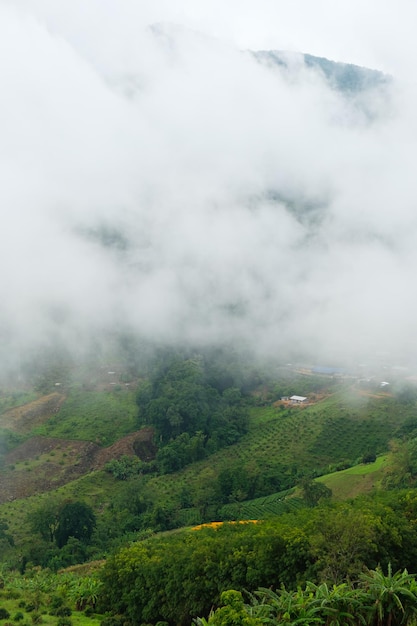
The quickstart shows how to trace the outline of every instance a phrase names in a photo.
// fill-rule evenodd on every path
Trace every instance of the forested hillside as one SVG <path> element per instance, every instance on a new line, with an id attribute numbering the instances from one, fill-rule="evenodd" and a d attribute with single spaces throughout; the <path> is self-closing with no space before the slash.
<path id="1" fill-rule="evenodd" d="M 21 576 L 36 581 L 40 571 L 52 577 L 70 566 L 88 567 L 96 588 L 86 606 L 92 615 L 115 614 L 130 622 L 189 624 L 194 616 L 207 617 L 211 609 L 225 602 L 225 612 L 236 602 L 247 615 L 240 596 L 221 596 L 230 588 L 263 605 L 268 601 L 257 588 L 284 589 L 294 604 L 298 585 L 314 598 L 323 585 L 355 590 L 366 571 L 370 577 L 389 576 L 402 581 L 399 571 L 417 572 L 415 521 L 417 466 L 417 394 L 414 387 L 399 377 L 382 390 L 377 378 L 364 381 L 351 373 L 323 375 L 303 366 L 264 367 L 236 352 L 195 349 L 191 351 L 156 351 L 153 358 L 134 368 L 121 360 L 89 372 L 88 384 L 83 384 L 75 370 L 53 394 L 41 395 L 54 386 L 56 375 L 46 371 L 41 388 L 15 393 L 3 390 L 3 459 L 0 494 L 2 566 L 6 581 Z M 264 609 L 252 607 L 250 615 L 259 620 Z M 272 601 L 277 608 L 284 597 L 281 591 Z M 287 399 L 293 396 L 307 399 L 301 405 Z M 76 569 L 71 584 L 84 574 Z M 210 618 L 215 625 L 220 612 Z"/>

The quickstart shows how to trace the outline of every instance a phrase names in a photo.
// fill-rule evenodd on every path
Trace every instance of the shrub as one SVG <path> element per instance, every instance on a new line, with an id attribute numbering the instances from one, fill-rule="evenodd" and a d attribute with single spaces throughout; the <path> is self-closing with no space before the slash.
<path id="1" fill-rule="evenodd" d="M 377 457 L 375 452 L 367 452 L 362 458 L 362 462 L 363 464 L 367 464 L 375 462 Z"/>
<path id="2" fill-rule="evenodd" d="M 71 608 L 67 606 L 62 606 L 57 609 L 56 610 L 55 614 L 59 617 L 67 617 L 71 616 L 72 612 Z"/>
<path id="3" fill-rule="evenodd" d="M 16 612 L 12 619 L 14 620 L 12 621 L 20 621 L 24 619 L 24 615 L 21 611 L 17 611 L 19 612 Z"/>
<path id="4" fill-rule="evenodd" d="M 58 595 L 53 595 L 52 597 L 51 595 L 50 603 L 51 609 L 55 610 L 54 611 L 63 605 L 64 601 L 62 597 Z"/>
<path id="5" fill-rule="evenodd" d="M 0 619 L 9 619 L 10 617 L 10 613 L 4 607 L 0 607 Z"/>
<path id="6" fill-rule="evenodd" d="M 72 626 L 72 620 L 67 616 L 63 617 L 60 617 L 57 622 L 57 626 Z"/>
<path id="7" fill-rule="evenodd" d="M 118 615 L 115 615 L 111 616 L 106 616 L 101 622 L 101 626 L 121 626 L 124 624 L 125 620 L 126 619 L 122 616 Z"/>
<path id="8" fill-rule="evenodd" d="M 145 465 L 138 457 L 134 456 L 123 455 L 120 459 L 113 459 L 105 465 L 105 470 L 113 475 L 117 480 L 126 480 L 135 475 L 142 473 L 143 467 Z"/>
<path id="9" fill-rule="evenodd" d="M 11 600 L 15 600 L 22 596 L 21 595 L 18 591 L 12 590 L 7 590 L 6 594 L 6 598 Z"/>

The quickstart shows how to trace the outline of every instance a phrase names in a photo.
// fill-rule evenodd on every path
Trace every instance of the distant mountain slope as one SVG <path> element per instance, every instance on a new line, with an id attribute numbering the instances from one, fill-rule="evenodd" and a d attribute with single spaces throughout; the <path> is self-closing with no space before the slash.
<path id="1" fill-rule="evenodd" d="M 336 62 L 323 57 L 319 57 L 308 54 L 298 53 L 291 53 L 283 51 L 274 51 L 257 51 L 253 53 L 256 59 L 262 63 L 271 66 L 277 66 L 289 70 L 293 73 L 302 67 L 319 71 L 324 77 L 331 87 L 345 93 L 354 95 L 369 89 L 378 88 L 386 86 L 392 81 L 391 77 L 379 71 L 351 64 Z"/>

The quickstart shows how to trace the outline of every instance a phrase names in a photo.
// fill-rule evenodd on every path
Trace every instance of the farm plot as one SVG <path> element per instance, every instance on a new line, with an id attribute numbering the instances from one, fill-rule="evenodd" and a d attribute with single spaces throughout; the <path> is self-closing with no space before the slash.
<path id="1" fill-rule="evenodd" d="M 59 410 L 51 418 L 32 432 L 36 434 L 52 437 L 92 441 L 105 446 L 113 443 L 122 437 L 136 430 L 136 423 L 137 409 L 134 392 L 125 390 L 110 392 L 87 392 L 73 389 Z"/>
<path id="2" fill-rule="evenodd" d="M 400 405 L 392 398 L 372 398 L 364 405 L 341 405 L 338 412 L 324 412 L 323 428 L 308 451 L 311 455 L 321 455 L 324 462 L 335 463 L 345 460 L 351 461 L 358 461 L 364 454 L 371 452 L 378 454 L 386 451 L 389 446 L 389 441 L 399 433 L 403 424 L 415 415 L 415 405 Z"/>
<path id="3" fill-rule="evenodd" d="M 415 405 L 401 406 L 391 398 L 357 400 L 343 393 L 338 393 L 311 407 L 280 410 L 271 406 L 252 409 L 249 433 L 236 444 L 224 449 L 204 460 L 186 468 L 174 475 L 168 475 L 152 479 L 153 486 L 160 494 L 169 499 L 182 490 L 194 490 L 198 484 L 206 483 L 209 488 L 223 468 L 240 466 L 249 467 L 257 465 L 264 471 L 279 466 L 285 469 L 288 476 L 297 482 L 297 476 L 308 473 L 326 473 L 329 466 L 342 463 L 352 464 L 369 451 L 381 452 L 388 449 L 389 440 L 396 435 L 403 423 L 415 414 Z"/>
<path id="4" fill-rule="evenodd" d="M 292 497 L 287 497 L 292 494 L 294 490 L 286 490 L 286 491 L 273 494 L 269 496 L 246 501 L 241 503 L 236 503 L 225 505 L 220 509 L 220 519 L 228 520 L 235 519 L 264 519 L 268 517 L 278 515 L 298 509 L 305 505 L 304 501 L 300 498 Z"/>

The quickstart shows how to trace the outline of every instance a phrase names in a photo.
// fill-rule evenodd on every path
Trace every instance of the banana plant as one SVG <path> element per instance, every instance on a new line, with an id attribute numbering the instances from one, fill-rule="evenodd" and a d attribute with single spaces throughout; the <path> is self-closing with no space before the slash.
<path id="1" fill-rule="evenodd" d="M 417 615 L 417 584 L 413 575 L 410 575 L 406 569 L 393 573 L 390 563 L 386 575 L 380 567 L 361 575 L 361 587 L 366 593 L 368 604 L 366 611 L 368 615 L 368 625 L 373 626 L 397 626 L 401 624 L 407 624 Z"/>

